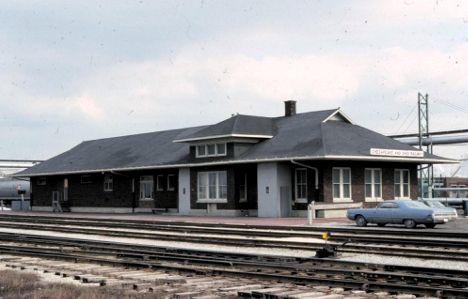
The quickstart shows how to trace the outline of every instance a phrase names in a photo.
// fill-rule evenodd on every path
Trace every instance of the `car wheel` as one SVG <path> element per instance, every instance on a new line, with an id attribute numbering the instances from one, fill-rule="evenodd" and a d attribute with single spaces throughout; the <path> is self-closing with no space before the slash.
<path id="1" fill-rule="evenodd" d="M 405 221 L 404 219 L 404 224 L 406 228 L 415 228 L 416 226 L 416 222 L 412 219 L 406 219 Z"/>
<path id="2" fill-rule="evenodd" d="M 357 226 L 362 227 L 368 226 L 367 225 L 367 221 L 363 216 L 359 215 L 358 215 L 355 220 L 357 225 Z"/>
<path id="3" fill-rule="evenodd" d="M 435 224 L 431 223 L 433 224 L 425 224 L 426 228 L 431 228 L 431 229 L 435 228 L 436 224 Z"/>

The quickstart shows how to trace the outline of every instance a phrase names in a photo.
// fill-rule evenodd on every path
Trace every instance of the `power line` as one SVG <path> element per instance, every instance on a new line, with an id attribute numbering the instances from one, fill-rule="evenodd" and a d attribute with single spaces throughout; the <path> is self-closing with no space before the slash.
<path id="1" fill-rule="evenodd" d="M 407 115 L 405 119 L 402 123 L 398 129 L 395 133 L 395 134 L 399 132 L 411 115 L 415 110 L 417 106 L 417 104 L 414 104 L 413 108 L 412 109 Z"/>

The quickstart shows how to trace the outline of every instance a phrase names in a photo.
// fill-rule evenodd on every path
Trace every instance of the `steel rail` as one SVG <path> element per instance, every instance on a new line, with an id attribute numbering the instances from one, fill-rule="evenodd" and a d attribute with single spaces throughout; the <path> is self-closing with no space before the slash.
<path id="1" fill-rule="evenodd" d="M 214 223 L 196 223 L 173 221 L 154 221 L 138 220 L 132 221 L 116 219 L 74 218 L 70 219 L 63 216 L 52 217 L 50 216 L 20 216 L 4 214 L 0 216 L 0 221 L 4 220 L 17 222 L 26 221 L 36 223 L 63 224 L 88 224 L 94 226 L 116 227 L 137 229 L 141 228 L 167 230 L 182 230 L 189 229 L 192 231 L 199 231 L 206 232 L 210 229 L 221 234 L 238 234 L 232 229 L 238 229 L 242 231 L 242 234 L 253 234 L 258 235 L 262 233 L 254 230 L 268 231 L 265 236 L 270 236 L 273 234 L 288 236 L 300 236 L 321 235 L 324 231 L 339 233 L 347 233 L 351 235 L 357 235 L 370 234 L 403 236 L 430 237 L 451 238 L 468 241 L 468 233 L 461 231 L 445 231 L 412 229 L 370 227 L 364 228 L 354 227 L 300 226 L 274 226 Z"/>
<path id="2" fill-rule="evenodd" d="M 280 263 L 310 263 L 313 267 L 324 263 L 338 265 L 346 265 L 347 267 L 364 268 L 372 268 L 373 270 L 384 269 L 391 271 L 423 272 L 432 274 L 436 273 L 448 275 L 468 277 L 468 271 L 460 270 L 407 266 L 375 264 L 364 262 L 346 261 L 334 259 L 323 259 L 311 257 L 306 258 L 296 257 L 286 257 L 282 256 L 253 254 L 220 252 L 207 250 L 191 249 L 169 248 L 164 246 L 132 244 L 121 243 L 113 241 L 91 240 L 86 240 L 77 238 L 45 236 L 41 236 L 13 233 L 8 233 L 0 232 L 0 240 L 15 242 L 21 242 L 47 246 L 54 245 L 63 248 L 68 247 L 77 247 L 89 250 L 89 249 L 104 250 L 120 253 L 128 253 L 130 245 L 130 253 L 136 253 L 143 256 L 157 253 L 167 255 L 182 255 L 186 257 L 195 256 L 203 256 L 212 259 L 220 258 L 224 260 L 227 256 L 232 260 L 238 259 L 247 260 L 252 260 L 256 262 L 265 261 L 269 262 L 280 261 Z"/>
<path id="3" fill-rule="evenodd" d="M 118 259 L 106 257 L 99 257 L 80 254 L 75 254 L 64 252 L 62 247 L 58 247 L 56 252 L 52 252 L 51 248 L 39 248 L 35 247 L 25 248 L 14 246 L 0 245 L 0 252 L 13 253 L 34 256 L 43 256 L 55 258 L 92 261 L 97 262 L 105 262 L 143 267 L 168 268 L 189 271 L 206 271 L 225 274 L 235 274 L 245 276 L 279 279 L 303 283 L 324 283 L 348 287 L 359 288 L 366 285 L 369 290 L 409 291 L 416 294 L 447 295 L 459 297 L 468 295 L 468 289 L 459 289 L 467 284 L 468 278 L 466 271 L 463 278 L 443 276 L 416 274 L 416 268 L 411 269 L 410 274 L 389 272 L 378 272 L 372 269 L 368 271 L 363 270 L 327 269 L 308 268 L 303 265 L 303 270 L 294 265 L 287 265 L 275 263 L 259 266 L 268 266 L 270 269 L 262 269 L 257 265 L 252 269 L 234 269 L 233 267 L 245 266 L 241 262 L 228 259 L 221 261 L 214 262 L 210 259 L 191 258 L 183 257 L 180 261 L 186 264 L 182 265 L 166 264 L 160 261 L 171 257 L 167 256 L 152 256 L 158 260 L 154 263 L 150 256 L 145 255 L 141 256 L 130 248 L 127 251 L 131 251 L 128 255 Z M 322 274 L 343 276 L 338 279 L 324 278 L 319 275 Z M 416 283 L 428 284 L 428 281 L 438 285 L 425 286 L 416 285 Z M 201 265 L 187 265 L 186 260 L 195 263 L 201 263 Z M 222 267 L 211 266 L 219 263 Z M 408 284 L 401 284 L 408 279 Z M 207 262 L 211 267 L 206 267 Z M 252 263 L 246 265 L 251 267 Z M 384 281 L 377 281 L 384 278 Z M 446 287 L 451 284 L 451 288 Z M 171 262 L 175 261 L 172 257 Z"/>
<path id="4" fill-rule="evenodd" d="M 229 245 L 239 247 L 271 247 L 289 249 L 314 251 L 323 247 L 322 243 L 301 242 L 297 241 L 277 240 L 254 239 L 241 237 L 235 238 L 226 238 L 222 236 L 208 235 L 203 236 L 179 235 L 168 235 L 163 233 L 153 232 L 153 233 L 118 231 L 98 229 L 89 229 L 73 227 L 57 227 L 27 224 L 28 223 L 4 223 L 0 222 L 0 227 L 5 227 L 9 228 L 60 232 L 67 233 L 74 233 L 90 235 L 99 235 L 115 237 L 157 240 L 166 240 L 188 242 L 207 243 L 221 245 Z M 340 242 L 329 242 L 329 244 L 338 247 L 338 252 L 355 253 L 372 253 L 384 255 L 396 255 L 408 257 L 422 257 L 434 259 L 468 261 L 468 251 L 464 252 L 458 251 L 450 251 L 445 248 L 402 248 L 397 250 L 393 247 L 383 247 L 378 245 L 372 245 L 349 243 L 342 247 Z"/>

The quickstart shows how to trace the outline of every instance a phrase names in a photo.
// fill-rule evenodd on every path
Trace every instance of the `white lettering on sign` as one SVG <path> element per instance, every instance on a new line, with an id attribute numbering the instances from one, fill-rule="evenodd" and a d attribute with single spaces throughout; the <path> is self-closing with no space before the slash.
<path id="1" fill-rule="evenodd" d="M 424 157 L 424 152 L 422 151 L 402 150 L 391 149 L 387 149 L 371 148 L 370 151 L 370 155 L 381 156 L 405 157 Z"/>

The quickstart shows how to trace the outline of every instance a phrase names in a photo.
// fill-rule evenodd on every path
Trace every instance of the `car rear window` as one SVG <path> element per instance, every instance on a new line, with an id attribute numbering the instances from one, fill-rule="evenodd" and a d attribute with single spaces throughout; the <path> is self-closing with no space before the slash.
<path id="1" fill-rule="evenodd" d="M 428 204 L 432 207 L 442 208 L 445 208 L 446 206 L 441 203 L 437 201 L 429 201 L 431 202 L 427 202 L 425 203 L 430 203 Z"/>
<path id="2" fill-rule="evenodd" d="M 405 204 L 407 207 L 416 208 L 421 208 L 426 209 L 429 207 L 424 204 L 420 202 L 412 201 L 407 201 L 409 202 L 405 202 Z"/>

